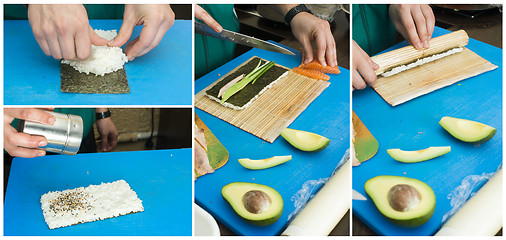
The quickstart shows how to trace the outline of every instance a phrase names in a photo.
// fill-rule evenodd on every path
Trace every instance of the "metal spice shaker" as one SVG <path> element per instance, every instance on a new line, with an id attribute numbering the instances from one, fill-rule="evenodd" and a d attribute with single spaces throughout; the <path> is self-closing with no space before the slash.
<path id="1" fill-rule="evenodd" d="M 41 147 L 47 151 L 60 154 L 73 155 L 77 153 L 80 147 L 83 133 L 83 122 L 81 116 L 46 111 L 54 116 L 56 120 L 53 125 L 44 124 L 20 119 L 18 125 L 18 131 L 32 135 L 44 136 L 48 142 L 47 146 Z"/>

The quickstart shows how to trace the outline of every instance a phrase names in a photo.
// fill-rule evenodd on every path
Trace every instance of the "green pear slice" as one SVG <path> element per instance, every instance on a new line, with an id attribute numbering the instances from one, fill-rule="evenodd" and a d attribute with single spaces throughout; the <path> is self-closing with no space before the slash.
<path id="1" fill-rule="evenodd" d="M 428 147 L 430 148 L 414 151 L 404 151 L 400 149 L 388 149 L 387 152 L 391 157 L 398 161 L 406 163 L 414 163 L 429 160 L 438 157 L 447 153 L 451 151 L 451 146 L 445 146 L 443 147 Z"/>
<path id="2" fill-rule="evenodd" d="M 286 128 L 281 131 L 281 136 L 286 140 L 292 145 L 297 148 L 303 151 L 320 151 L 326 148 L 330 141 L 329 139 L 320 135 L 313 133 L 305 131 Z"/>
<path id="3" fill-rule="evenodd" d="M 258 160 L 254 160 L 247 158 L 238 159 L 239 163 L 246 168 L 253 170 L 257 170 L 269 168 L 276 166 L 291 160 L 292 156 L 290 155 L 286 155 L 288 156 L 275 156 L 270 158 Z"/>
<path id="4" fill-rule="evenodd" d="M 440 120 L 439 124 L 447 131 L 453 136 L 458 139 L 465 142 L 478 143 L 483 143 L 491 139 L 495 134 L 497 130 L 494 128 L 485 124 L 474 121 L 469 120 L 450 117 L 444 117 Z"/>

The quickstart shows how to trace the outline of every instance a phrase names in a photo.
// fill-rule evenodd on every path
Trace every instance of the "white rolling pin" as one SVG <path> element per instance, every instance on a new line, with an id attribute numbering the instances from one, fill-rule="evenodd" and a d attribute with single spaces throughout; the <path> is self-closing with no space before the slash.
<path id="1" fill-rule="evenodd" d="M 288 236 L 327 236 L 340 221 L 350 207 L 350 190 L 350 175 L 351 171 L 350 160 L 348 159 L 342 166 L 329 180 L 320 190 L 306 205 L 285 230 L 281 235 Z"/>
<path id="2" fill-rule="evenodd" d="M 446 222 L 436 234 L 436 236 L 495 236 L 502 226 L 503 201 L 502 198 L 502 167 L 474 196 L 470 198 L 460 210 Z"/>

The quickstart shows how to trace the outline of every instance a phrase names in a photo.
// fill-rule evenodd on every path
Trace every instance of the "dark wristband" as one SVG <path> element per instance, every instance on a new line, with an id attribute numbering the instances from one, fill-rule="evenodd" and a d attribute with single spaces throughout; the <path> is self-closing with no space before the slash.
<path id="1" fill-rule="evenodd" d="M 99 113 L 96 113 L 96 120 L 98 120 L 110 117 L 111 115 L 111 113 L 109 109 L 108 111 Z"/>
<path id="2" fill-rule="evenodd" d="M 291 22 L 294 17 L 298 14 L 302 12 L 306 12 L 312 14 L 310 10 L 303 4 L 299 4 L 301 5 L 298 5 L 289 10 L 284 19 L 287 24 L 290 25 Z"/>

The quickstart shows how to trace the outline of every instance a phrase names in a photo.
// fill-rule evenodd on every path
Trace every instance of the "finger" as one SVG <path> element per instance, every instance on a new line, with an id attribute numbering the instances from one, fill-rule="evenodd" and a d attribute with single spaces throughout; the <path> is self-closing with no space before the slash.
<path id="1" fill-rule="evenodd" d="M 434 30 L 435 22 L 435 17 L 431 8 L 429 5 L 425 5 L 422 7 L 422 11 L 426 21 L 427 31 L 427 39 L 430 40 L 432 36 Z"/>
<path id="2" fill-rule="evenodd" d="M 164 26 L 159 28 L 151 45 L 151 46 L 143 50 L 142 52 L 138 53 L 136 57 L 142 56 L 143 55 L 147 53 L 157 46 L 159 45 L 165 34 L 168 30 L 172 24 L 166 23 L 167 24 L 161 24 L 166 26 Z"/>
<path id="3" fill-rule="evenodd" d="M 332 35 L 331 34 L 327 34 L 327 41 L 326 56 L 326 60 L 329 65 L 333 67 L 337 66 L 337 58 L 335 41 Z"/>
<path id="4" fill-rule="evenodd" d="M 300 41 L 301 44 L 303 48 L 303 57 L 304 55 L 303 62 L 305 64 L 307 64 L 313 61 L 313 49 L 308 38 L 307 37 L 303 37 Z"/>
<path id="5" fill-rule="evenodd" d="M 116 134 L 110 134 L 109 144 L 109 148 L 108 151 L 110 151 L 116 147 L 117 145 L 117 139 L 118 135 Z"/>
<path id="6" fill-rule="evenodd" d="M 46 151 L 42 149 L 31 149 L 20 147 L 10 146 L 6 146 L 5 149 L 10 155 L 14 157 L 31 158 L 44 156 L 46 155 Z"/>
<path id="7" fill-rule="evenodd" d="M 413 20 L 414 20 L 417 32 L 417 36 L 421 43 L 423 48 L 427 48 L 429 44 L 428 42 L 427 35 L 427 27 L 425 18 L 420 8 L 420 11 L 416 11 L 412 12 Z"/>
<path id="8" fill-rule="evenodd" d="M 16 131 L 13 127 L 8 127 L 4 130 L 6 131 L 5 136 L 6 134 L 6 143 L 16 147 L 33 148 L 37 148 L 42 147 L 47 145 L 47 141 L 45 137 L 36 135 L 32 135 L 24 133 L 20 133 Z"/>
<path id="9" fill-rule="evenodd" d="M 119 32 L 116 37 L 108 42 L 108 46 L 116 46 L 118 47 L 124 45 L 130 38 L 135 26 L 135 21 L 129 18 L 125 18 L 123 22 Z"/>
<path id="10" fill-rule="evenodd" d="M 326 66 L 327 66 L 327 63 L 325 59 L 325 55 L 327 47 L 327 42 L 326 37 L 322 36 L 323 35 L 319 35 L 317 36 L 316 36 L 315 40 L 317 48 L 317 52 L 316 56 L 321 65 Z"/>
<path id="11" fill-rule="evenodd" d="M 405 15 L 401 21 L 402 21 L 404 26 L 406 30 L 407 37 L 412 45 L 417 49 L 420 50 L 422 49 L 422 45 L 419 38 L 418 39 L 418 35 L 415 24 L 413 21 L 413 16 L 410 14 Z"/>
<path id="12" fill-rule="evenodd" d="M 9 108 L 10 116 L 11 116 L 15 118 L 37 122 L 45 124 L 53 124 L 56 120 L 54 116 L 51 114 L 47 112 L 43 111 L 39 109 L 33 109 Z"/>
<path id="13" fill-rule="evenodd" d="M 103 134 L 105 135 L 102 135 L 101 141 L 102 151 L 106 152 L 107 150 L 108 152 L 109 147 L 108 149 L 109 143 L 108 134 Z"/>
<path id="14" fill-rule="evenodd" d="M 72 35 L 64 34 L 59 34 L 58 37 L 58 41 L 60 46 L 61 52 L 63 59 L 70 60 L 71 60 L 75 59 L 76 55 L 75 45 L 74 41 L 74 37 Z"/>
<path id="15" fill-rule="evenodd" d="M 135 57 L 139 56 L 140 53 L 149 48 L 149 50 L 153 48 L 154 47 L 153 45 L 156 35 L 158 31 L 158 26 L 149 24 L 145 22 L 138 39 L 135 44 L 131 45 L 131 48 L 125 48 L 125 53 L 131 62 Z"/>
<path id="16" fill-rule="evenodd" d="M 91 44 L 92 44 L 96 46 L 103 46 L 108 44 L 108 40 L 99 36 L 93 29 L 90 25 L 88 28 L 88 30 Z"/>
<path id="17" fill-rule="evenodd" d="M 365 82 L 370 85 L 374 83 L 376 80 L 376 75 L 372 68 L 364 64 L 360 64 L 357 69 L 357 70 L 360 74 Z"/>
<path id="18" fill-rule="evenodd" d="M 58 59 L 62 59 L 61 51 L 60 48 L 58 40 L 56 36 L 56 34 L 52 35 L 46 35 L 46 40 L 48 44 L 50 52 L 50 55 L 54 57 L 52 58 Z"/>
<path id="19" fill-rule="evenodd" d="M 367 86 L 365 82 L 357 71 L 354 69 L 352 73 L 352 84 L 353 88 L 358 89 L 363 89 Z"/>
<path id="20" fill-rule="evenodd" d="M 91 56 L 91 44 L 90 35 L 88 30 L 84 31 L 78 31 L 75 36 L 75 40 L 76 54 L 78 58 L 82 60 L 87 59 Z"/>
<path id="21" fill-rule="evenodd" d="M 210 27 L 216 32 L 220 33 L 223 29 L 224 28 L 201 7 L 199 5 L 195 5 L 195 17 L 203 22 Z"/>
<path id="22" fill-rule="evenodd" d="M 47 42 L 45 38 L 36 38 L 37 41 L 40 47 L 41 48 L 45 55 L 50 56 L 51 56 L 50 50 Z"/>

